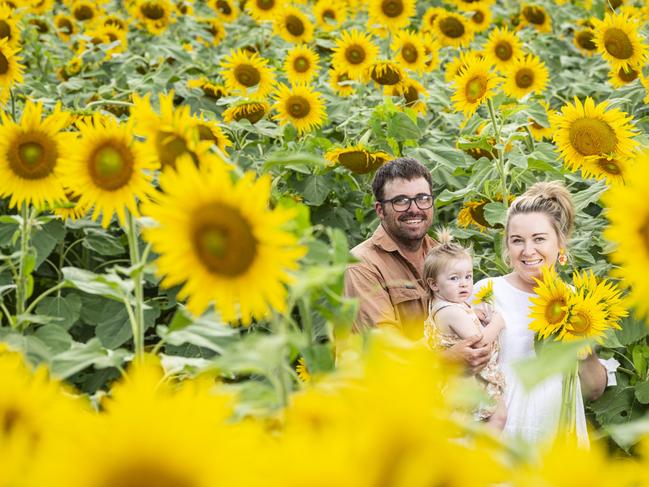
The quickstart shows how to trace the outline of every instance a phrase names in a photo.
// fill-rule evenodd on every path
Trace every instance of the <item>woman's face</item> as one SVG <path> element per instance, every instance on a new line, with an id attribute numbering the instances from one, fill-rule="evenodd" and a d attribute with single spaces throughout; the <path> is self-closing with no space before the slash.
<path id="1" fill-rule="evenodd" d="M 551 223 L 550 217 L 543 213 L 528 213 L 514 215 L 509 222 L 507 241 L 507 246 L 511 262 L 515 273 L 524 281 L 535 285 L 534 278 L 541 279 L 541 270 L 543 266 L 554 266 L 559 255 L 560 245 L 558 236 Z"/>

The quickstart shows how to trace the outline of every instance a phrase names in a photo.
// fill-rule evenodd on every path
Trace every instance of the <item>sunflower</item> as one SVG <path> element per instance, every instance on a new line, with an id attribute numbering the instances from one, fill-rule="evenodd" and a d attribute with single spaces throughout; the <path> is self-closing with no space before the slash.
<path id="1" fill-rule="evenodd" d="M 527 54 L 516 59 L 505 68 L 504 73 L 504 78 L 503 91 L 508 95 L 515 98 L 520 99 L 532 92 L 539 94 L 544 90 L 547 84 L 549 76 L 548 70 L 539 57 L 532 54 Z"/>
<path id="2" fill-rule="evenodd" d="M 480 199 L 481 200 L 469 201 L 464 202 L 462 207 L 458 213 L 457 220 L 458 226 L 466 228 L 473 226 L 477 227 L 480 232 L 484 232 L 488 228 L 493 226 L 485 219 L 484 210 L 485 205 L 491 202 L 490 200 Z"/>
<path id="3" fill-rule="evenodd" d="M 496 0 L 451 0 L 450 3 L 454 4 L 458 9 L 467 12 L 475 11 L 477 7 L 478 8 L 488 8 L 494 4 Z"/>
<path id="4" fill-rule="evenodd" d="M 238 18 L 239 14 L 239 9 L 236 3 L 232 0 L 208 0 L 208 4 L 221 19 L 226 22 L 232 22 Z"/>
<path id="5" fill-rule="evenodd" d="M 223 113 L 223 118 L 226 123 L 229 123 L 233 121 L 239 121 L 243 119 L 247 120 L 252 124 L 256 123 L 267 115 L 270 111 L 270 105 L 264 101 L 250 100 L 252 101 L 243 101 L 227 108 Z"/>
<path id="6" fill-rule="evenodd" d="M 647 77 L 641 76 L 641 83 L 645 90 L 646 95 L 644 99 L 643 98 L 644 103 L 649 103 L 649 78 Z"/>
<path id="7" fill-rule="evenodd" d="M 591 56 L 597 52 L 597 46 L 594 41 L 595 36 L 594 32 L 592 28 L 583 28 L 578 30 L 575 30 L 573 38 L 573 42 L 579 51 L 588 56 Z"/>
<path id="8" fill-rule="evenodd" d="M 614 154 L 620 158 L 631 157 L 635 146 L 633 127 L 630 124 L 631 118 L 618 109 L 607 109 L 608 102 L 602 102 L 596 106 L 592 98 L 588 97 L 583 105 L 575 96 L 574 105 L 569 104 L 562 107 L 561 114 L 550 114 L 550 122 L 554 131 L 554 140 L 564 158 L 564 162 L 569 169 L 575 170 L 584 164 L 588 158 L 605 156 Z"/>
<path id="9" fill-rule="evenodd" d="M 196 127 L 198 131 L 199 139 L 204 141 L 208 141 L 216 145 L 222 153 L 227 153 L 227 147 L 232 146 L 232 142 L 230 140 L 225 134 L 218 123 L 214 121 L 204 119 L 201 114 L 201 117 L 195 120 Z"/>
<path id="10" fill-rule="evenodd" d="M 0 7 L 0 39 L 7 39 L 9 45 L 16 49 L 20 49 L 20 38 L 21 36 L 20 31 L 17 25 L 17 19 L 13 17 L 13 13 L 5 4 Z"/>
<path id="11" fill-rule="evenodd" d="M 529 316 L 532 320 L 528 328 L 538 333 L 541 338 L 546 338 L 561 332 L 562 328 L 566 326 L 569 316 L 569 304 L 573 293 L 570 287 L 562 280 L 558 276 L 553 268 L 545 267 L 542 272 L 542 280 L 537 280 L 537 285 L 534 290 L 537 296 L 530 299 L 531 304 Z"/>
<path id="12" fill-rule="evenodd" d="M 531 26 L 540 32 L 551 32 L 552 30 L 551 18 L 547 11 L 542 6 L 536 5 L 524 4 L 521 9 L 520 16 L 520 27 Z"/>
<path id="13" fill-rule="evenodd" d="M 630 160 L 611 156 L 602 156 L 600 157 L 589 158 L 580 166 L 583 178 L 594 178 L 600 180 L 604 180 L 610 185 L 624 185 L 627 179 L 631 164 Z"/>
<path id="14" fill-rule="evenodd" d="M 225 57 L 221 64 L 223 70 L 222 75 L 225 81 L 225 85 L 228 90 L 234 94 L 238 94 L 243 95 L 250 94 L 256 97 L 263 97 L 273 90 L 275 82 L 275 77 L 273 71 L 267 67 L 267 60 L 254 53 L 250 53 L 242 49 L 235 51 L 231 51 L 230 55 Z"/>
<path id="15" fill-rule="evenodd" d="M 469 51 L 467 52 L 462 52 L 456 57 L 451 60 L 445 67 L 445 80 L 448 82 L 452 82 L 465 71 L 476 62 L 484 60 L 480 52 Z"/>
<path id="16" fill-rule="evenodd" d="M 473 302 L 474 306 L 482 303 L 493 304 L 494 299 L 493 284 L 493 280 L 489 279 L 484 287 L 483 287 L 475 294 Z"/>
<path id="17" fill-rule="evenodd" d="M 455 106 L 456 111 L 462 111 L 466 118 L 470 118 L 477 109 L 482 103 L 496 94 L 495 89 L 501 79 L 491 71 L 491 64 L 486 60 L 482 59 L 476 60 L 454 79 L 456 89 L 451 99 Z"/>
<path id="18" fill-rule="evenodd" d="M 41 15 L 54 11 L 54 0 L 34 0 L 26 5 L 26 6 L 32 14 Z"/>
<path id="19" fill-rule="evenodd" d="M 135 0 L 132 4 L 130 11 L 132 16 L 139 20 L 152 35 L 159 35 L 165 31 L 168 26 L 172 21 L 172 15 L 174 8 L 170 0 Z"/>
<path id="20" fill-rule="evenodd" d="M 72 193 L 66 193 L 66 200 L 60 202 L 52 208 L 53 214 L 64 221 L 69 220 L 74 222 L 84 217 L 90 208 L 82 206 L 78 203 L 79 198 L 72 195 Z"/>
<path id="21" fill-rule="evenodd" d="M 53 113 L 42 119 L 42 104 L 29 101 L 25 105 L 19 125 L 4 113 L 0 114 L 2 120 L 0 142 L 0 193 L 3 197 L 11 195 L 10 207 L 33 204 L 37 207 L 52 206 L 58 201 L 66 200 L 61 178 L 61 160 L 75 136 L 61 131 L 68 125 L 69 115 L 61 110 L 58 104 Z"/>
<path id="22" fill-rule="evenodd" d="M 246 8 L 252 17 L 258 21 L 272 21 L 278 12 L 282 8 L 283 2 L 280 0 L 248 0 L 245 5 Z"/>
<path id="23" fill-rule="evenodd" d="M 17 55 L 17 50 L 12 48 L 8 43 L 7 39 L 0 39 L 0 103 L 6 103 L 9 97 L 10 91 L 14 84 L 22 83 L 23 79 L 23 72 L 24 66 L 18 62 L 22 59 Z"/>
<path id="24" fill-rule="evenodd" d="M 424 46 L 425 58 L 426 56 L 425 67 L 427 72 L 431 72 L 438 67 L 439 63 L 439 52 L 441 47 L 437 41 L 431 33 L 425 32 L 421 36 Z"/>
<path id="25" fill-rule="evenodd" d="M 74 0 L 70 8 L 71 13 L 75 20 L 79 22 L 90 22 L 96 19 L 100 14 L 98 7 L 96 2 L 88 0 Z"/>
<path id="26" fill-rule="evenodd" d="M 430 33 L 433 32 L 434 24 L 438 16 L 448 13 L 446 9 L 439 7 L 429 7 L 423 15 L 420 28 L 420 32 L 426 32 Z"/>
<path id="27" fill-rule="evenodd" d="M 200 20 L 200 24 L 207 32 L 210 36 L 209 45 L 216 46 L 220 44 L 225 37 L 226 33 L 225 27 L 222 21 L 218 18 L 205 18 Z"/>
<path id="28" fill-rule="evenodd" d="M 295 216 L 292 212 L 277 208 L 273 210 L 267 209 L 271 185 L 270 177 L 265 176 L 255 181 L 252 173 L 248 173 L 234 184 L 224 171 L 199 169 L 186 156 L 178 162 L 177 171 L 166 171 L 160 178 L 161 193 L 155 195 L 155 203 L 145 205 L 144 212 L 158 223 L 157 227 L 146 229 L 144 235 L 160 256 L 157 261 L 158 274 L 164 276 L 161 285 L 168 287 L 183 284 L 178 296 L 182 299 L 188 298 L 187 307 L 194 315 L 201 315 L 212 302 L 225 322 L 240 321 L 247 325 L 254 319 L 267 318 L 273 309 L 279 312 L 285 311 L 286 285 L 293 280 L 287 271 L 297 269 L 297 260 L 305 254 L 304 249 L 297 245 L 297 239 L 281 228 Z"/>
<path id="29" fill-rule="evenodd" d="M 127 32 L 120 29 L 113 25 L 100 25 L 93 29 L 89 29 L 83 34 L 91 38 L 91 42 L 96 45 L 101 44 L 111 44 L 117 42 L 119 42 L 106 51 L 106 58 L 110 59 L 113 54 L 124 52 L 128 49 Z"/>
<path id="30" fill-rule="evenodd" d="M 274 24 L 274 32 L 283 39 L 289 42 L 300 43 L 312 41 L 314 28 L 312 23 L 307 16 L 294 6 L 283 6 L 275 18 Z"/>
<path id="31" fill-rule="evenodd" d="M 306 383 L 311 381 L 311 375 L 309 371 L 304 357 L 299 357 L 296 367 L 296 373 L 298 377 L 302 382 Z"/>
<path id="32" fill-rule="evenodd" d="M 361 32 L 356 29 L 349 31 L 344 31 L 341 37 L 337 42 L 332 59 L 332 63 L 334 68 L 346 73 L 350 78 L 359 80 L 366 79 L 367 70 L 377 57 L 378 53 L 378 47 L 371 40 L 367 34 Z"/>
<path id="33" fill-rule="evenodd" d="M 369 23 L 383 26 L 392 31 L 396 31 L 407 26 L 410 22 L 410 18 L 415 14 L 416 5 L 414 0 L 368 0 L 368 9 Z"/>
<path id="34" fill-rule="evenodd" d="M 641 69 L 629 66 L 616 69 L 611 69 L 609 73 L 609 81 L 614 88 L 619 88 L 626 85 L 631 83 L 640 77 L 641 73 Z"/>
<path id="35" fill-rule="evenodd" d="M 572 341 L 593 338 L 599 343 L 603 343 L 603 339 L 609 328 L 606 318 L 606 313 L 603 306 L 593 295 L 582 293 L 573 293 L 568 302 L 569 316 L 567 321 L 564 326 L 560 329 L 556 339 L 567 342 Z"/>
<path id="36" fill-rule="evenodd" d="M 419 73 L 421 73 L 427 69 L 426 63 L 427 59 L 424 41 L 421 35 L 407 30 L 402 30 L 396 34 L 391 45 L 391 50 L 397 53 L 396 60 L 403 67 Z"/>
<path id="37" fill-rule="evenodd" d="M 174 92 L 166 94 L 160 93 L 158 98 L 160 109 L 159 114 L 152 108 L 148 93 L 144 98 L 134 94 L 130 117 L 136 122 L 136 134 L 146 138 L 142 149 L 147 159 L 157 161 L 163 169 L 174 166 L 177 159 L 183 155 L 189 155 L 198 163 L 203 160 L 203 156 L 209 151 L 211 143 L 207 141 L 201 141 L 195 122 L 189 112 L 189 106 L 175 107 L 173 102 Z"/>
<path id="38" fill-rule="evenodd" d="M 336 147 L 327 151 L 324 156 L 332 166 L 342 166 L 356 174 L 365 174 L 376 170 L 393 157 L 383 151 L 373 152 L 368 148 L 362 144 L 344 147 Z"/>
<path id="39" fill-rule="evenodd" d="M 493 64 L 502 69 L 506 67 L 523 54 L 522 45 L 517 35 L 505 28 L 495 28 L 490 34 L 484 46 L 483 51 L 485 57 Z"/>
<path id="40" fill-rule="evenodd" d="M 340 69 L 334 69 L 329 69 L 329 85 L 336 94 L 344 97 L 352 95 L 354 92 L 354 81 L 348 76 L 347 72 Z"/>
<path id="41" fill-rule="evenodd" d="M 301 83 L 309 83 L 318 72 L 319 55 L 312 49 L 305 46 L 301 45 L 295 47 L 289 51 L 284 64 L 284 70 L 289 80 L 292 84 Z"/>
<path id="42" fill-rule="evenodd" d="M 405 107 L 413 109 L 416 113 L 425 113 L 426 109 L 426 103 L 420 99 L 420 95 L 428 96 L 428 93 L 424 86 L 416 80 L 406 77 L 401 83 L 395 86 L 387 87 L 388 93 L 393 96 L 401 96 Z"/>
<path id="43" fill-rule="evenodd" d="M 392 86 L 400 84 L 404 80 L 405 75 L 399 64 L 391 61 L 387 61 L 379 60 L 372 63 L 368 69 L 369 77 L 377 83 L 383 86 Z"/>
<path id="44" fill-rule="evenodd" d="M 613 262 L 621 266 L 617 271 L 621 281 L 628 285 L 631 290 L 627 300 L 635 309 L 638 316 L 646 319 L 649 315 L 649 302 L 646 298 L 649 294 L 649 282 L 646 277 L 649 272 L 649 200 L 647 196 L 649 192 L 649 170 L 646 163 L 636 163 L 629 170 L 625 185 L 614 185 L 602 197 L 607 209 L 606 215 L 609 224 L 604 233 L 604 237 L 616 246 L 610 257 Z"/>
<path id="45" fill-rule="evenodd" d="M 211 83 L 210 81 L 203 77 L 200 78 L 188 80 L 187 84 L 188 88 L 196 88 L 201 89 L 204 95 L 215 100 L 217 100 L 227 95 L 227 90 L 224 85 Z"/>
<path id="46" fill-rule="evenodd" d="M 537 121 L 532 118 L 528 118 L 528 127 L 534 139 L 535 140 L 540 141 L 544 139 L 550 139 L 553 134 L 552 128 L 550 126 L 546 126 L 542 125 Z"/>
<path id="47" fill-rule="evenodd" d="M 593 19 L 595 25 L 593 41 L 602 57 L 615 69 L 631 67 L 636 68 L 646 62 L 647 54 L 647 46 L 642 42 L 638 31 L 640 26 L 637 20 L 625 14 L 613 14 L 607 13 L 603 21 Z"/>
<path id="48" fill-rule="evenodd" d="M 138 215 L 137 201 L 146 199 L 151 191 L 152 171 L 159 167 L 155 160 L 147 156 L 140 143 L 133 138 L 133 121 L 123 124 L 111 119 L 95 120 L 91 123 L 79 122 L 80 138 L 70 151 L 70 155 L 64 161 L 62 169 L 66 185 L 75 196 L 79 196 L 79 205 L 86 207 L 94 207 L 91 219 L 95 220 L 103 214 L 102 226 L 107 227 L 115 212 L 121 224 L 126 225 L 126 209 L 133 215 Z"/>
<path id="49" fill-rule="evenodd" d="M 603 305 L 606 313 L 606 319 L 610 322 L 612 327 L 619 329 L 619 321 L 628 315 L 628 311 L 621 296 L 621 290 L 607 279 L 600 279 L 595 276 L 592 270 L 573 273 L 573 285 L 578 293 L 587 293 L 593 296 L 599 304 Z"/>
<path id="50" fill-rule="evenodd" d="M 433 25 L 433 32 L 442 46 L 463 47 L 467 47 L 474 35 L 474 31 L 469 21 L 462 16 L 458 14 L 450 12 L 446 12 L 437 16 Z"/>
<path id="51" fill-rule="evenodd" d="M 275 103 L 273 107 L 278 113 L 274 118 L 280 122 L 280 125 L 284 125 L 290 121 L 300 134 L 310 131 L 321 126 L 326 117 L 325 109 L 321 94 L 304 85 L 295 85 L 289 86 L 281 84 L 275 95 Z"/>
<path id="52" fill-rule="evenodd" d="M 331 1 L 320 1 L 313 7 L 313 11 L 318 27 L 324 31 L 329 32 L 338 28 L 344 23 L 347 18 L 347 6 L 343 1 L 337 0 Z"/>
<path id="53" fill-rule="evenodd" d="M 54 20 L 54 24 L 56 32 L 60 39 L 67 43 L 70 40 L 71 36 L 75 34 L 77 31 L 76 23 L 74 18 L 64 13 L 60 13 L 55 16 Z"/>
<path id="54" fill-rule="evenodd" d="M 490 9 L 487 5 L 482 7 L 475 7 L 471 11 L 467 12 L 473 28 L 474 32 L 482 32 L 486 30 L 490 27 L 492 19 L 492 14 Z"/>
<path id="55" fill-rule="evenodd" d="M 111 25 L 116 27 L 123 31 L 128 31 L 128 21 L 118 15 L 114 14 L 103 16 L 102 21 L 103 25 Z"/>

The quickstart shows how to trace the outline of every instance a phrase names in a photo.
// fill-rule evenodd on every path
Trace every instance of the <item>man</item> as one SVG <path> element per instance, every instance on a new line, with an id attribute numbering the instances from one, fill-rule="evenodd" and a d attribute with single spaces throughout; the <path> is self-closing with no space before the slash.
<path id="1" fill-rule="evenodd" d="M 414 158 L 402 157 L 386 163 L 376 172 L 372 185 L 375 202 L 375 210 L 380 220 L 380 224 L 371 237 L 354 248 L 351 253 L 359 262 L 349 265 L 345 274 L 345 295 L 359 299 L 359 311 L 353 327 L 356 333 L 367 328 L 383 326 L 396 327 L 411 339 L 420 339 L 423 334 L 423 324 L 428 312 L 428 294 L 426 284 L 422 278 L 425 255 L 436 243 L 427 233 L 432 224 L 433 212 L 432 178 L 429 170 Z M 471 348 L 481 338 L 477 336 L 463 341 L 447 350 L 448 358 L 465 361 L 471 368 L 479 370 L 489 360 L 489 347 Z"/>

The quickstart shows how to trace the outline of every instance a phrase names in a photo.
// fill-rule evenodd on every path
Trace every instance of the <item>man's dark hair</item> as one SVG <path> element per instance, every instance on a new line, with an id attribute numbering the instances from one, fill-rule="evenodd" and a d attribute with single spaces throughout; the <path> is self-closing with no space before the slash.
<path id="1" fill-rule="evenodd" d="M 373 193 L 377 201 L 382 201 L 384 197 L 384 188 L 385 184 L 394 179 L 404 179 L 410 181 L 421 177 L 427 181 L 432 195 L 432 177 L 429 170 L 416 159 L 409 157 L 399 157 L 388 162 L 378 169 L 374 177 L 372 184 Z"/>

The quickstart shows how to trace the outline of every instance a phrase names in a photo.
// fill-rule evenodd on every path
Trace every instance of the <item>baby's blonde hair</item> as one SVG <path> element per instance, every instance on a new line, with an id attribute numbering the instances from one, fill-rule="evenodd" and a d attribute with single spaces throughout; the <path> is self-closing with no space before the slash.
<path id="1" fill-rule="evenodd" d="M 453 236 L 448 228 L 441 228 L 437 233 L 437 237 L 439 244 L 429 251 L 425 259 L 424 266 L 423 277 L 427 285 L 429 279 L 436 280 L 439 274 L 446 269 L 450 262 L 463 259 L 472 259 L 471 249 L 454 242 L 452 242 Z M 427 287 L 429 294 L 433 297 L 433 292 L 429 285 Z"/>

